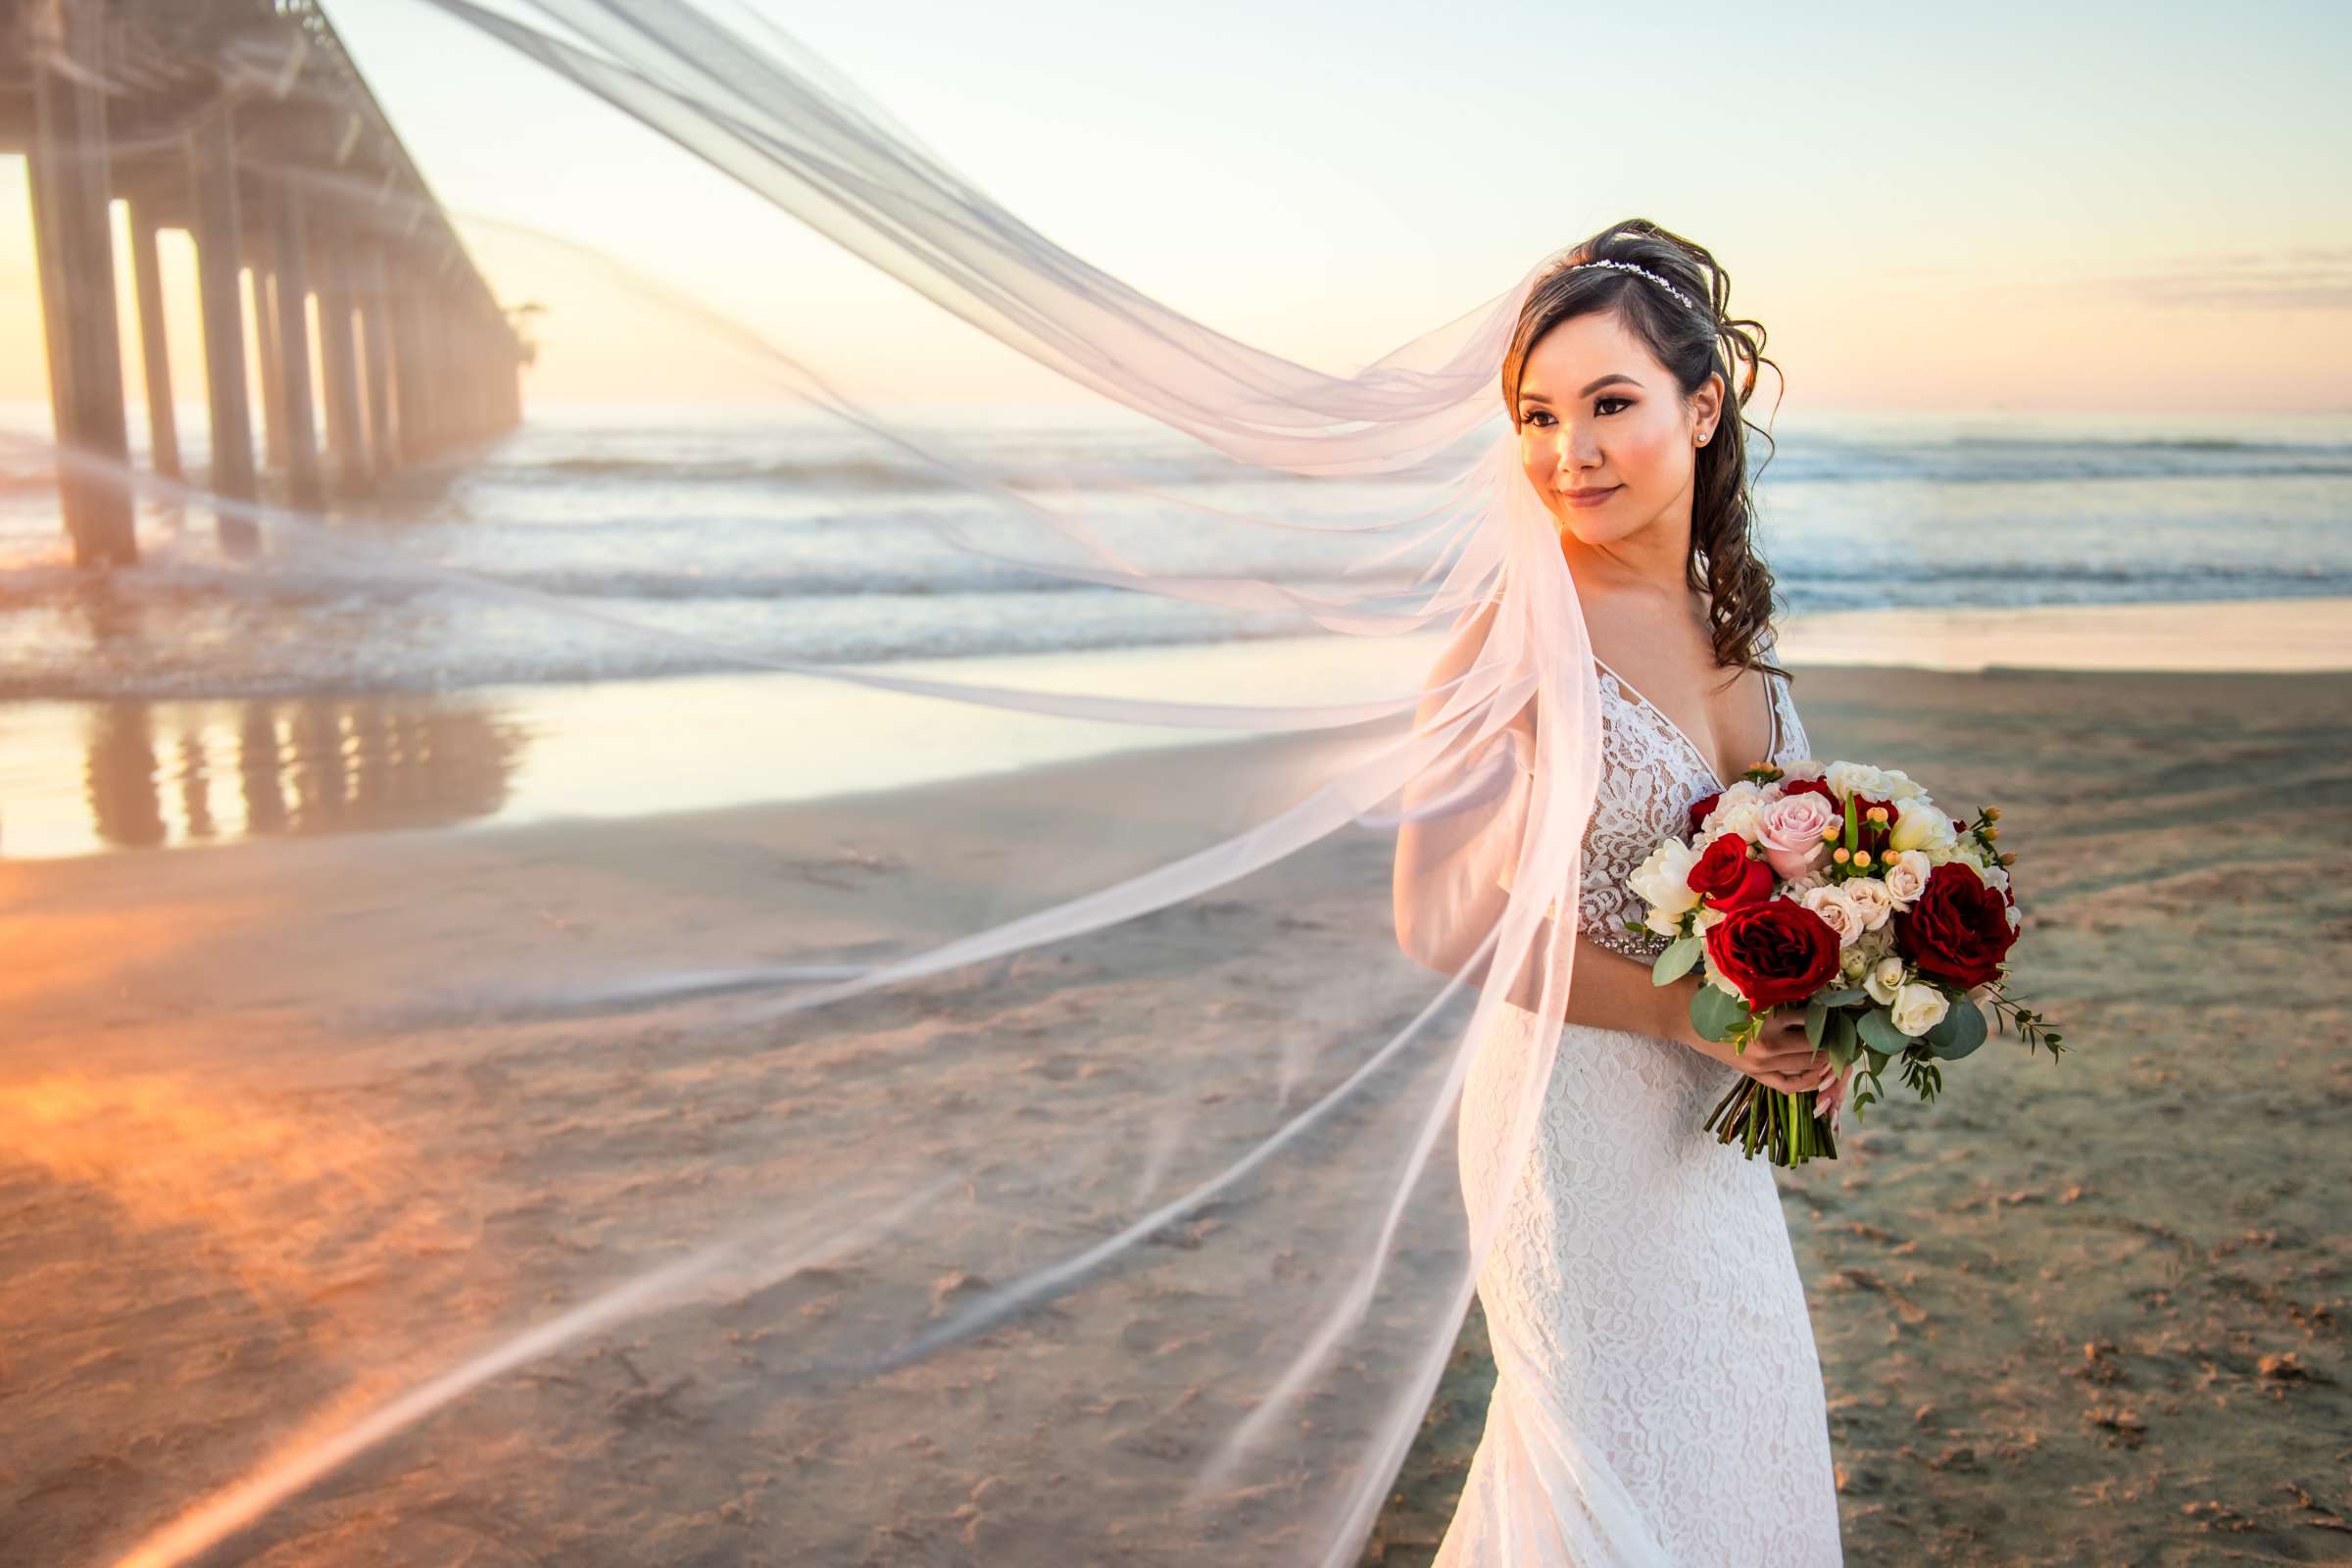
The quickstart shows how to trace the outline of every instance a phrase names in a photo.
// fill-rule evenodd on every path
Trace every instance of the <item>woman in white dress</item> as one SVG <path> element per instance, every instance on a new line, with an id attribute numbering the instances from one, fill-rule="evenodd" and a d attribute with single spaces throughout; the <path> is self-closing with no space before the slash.
<path id="1" fill-rule="evenodd" d="M 1697 977 L 1656 988 L 1648 968 L 1665 940 L 1626 928 L 1643 913 L 1625 878 L 1666 835 L 1688 836 L 1693 807 L 1760 759 L 1784 764 L 1809 754 L 1786 677 L 1769 662 L 1771 577 L 1749 548 L 1744 451 L 1716 355 L 1723 278 L 1703 250 L 1644 225 L 1619 225 L 1592 240 L 1529 294 L 1503 373 L 1527 475 L 1555 520 L 1595 654 L 1603 745 L 1598 789 L 1583 841 L 1573 979 L 1533 1147 L 1515 1178 L 1496 1166 L 1535 1051 L 1538 1011 L 1499 1007 L 1464 1089 L 1459 1145 L 1464 1194 L 1511 1193 L 1477 1284 L 1498 1370 L 1485 1430 L 1439 1568 L 1811 1567 L 1841 1562 L 1836 1487 L 1815 1344 L 1770 1164 L 1720 1144 L 1701 1124 L 1740 1072 L 1789 1092 L 1820 1087 L 1832 1114 L 1845 1088 L 1791 1015 L 1742 1054 L 1697 1036 L 1685 1011 Z M 1480 639 L 1472 626 L 1430 678 L 1446 679 Z M 1515 744 L 1534 735 L 1533 704 L 1514 720 Z"/>

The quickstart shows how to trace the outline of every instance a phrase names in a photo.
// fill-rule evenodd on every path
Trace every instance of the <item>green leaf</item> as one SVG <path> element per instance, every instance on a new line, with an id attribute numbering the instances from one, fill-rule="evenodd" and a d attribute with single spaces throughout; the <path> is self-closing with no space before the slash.
<path id="1" fill-rule="evenodd" d="M 1972 1001 L 1962 999 L 1955 1002 L 1942 1022 L 1928 1038 L 1929 1047 L 1937 1057 L 1947 1060 L 1959 1059 L 1973 1053 L 1984 1042 L 1987 1031 L 1983 1011 Z M 1946 1025 L 1950 1031 L 1946 1037 Z"/>
<path id="2" fill-rule="evenodd" d="M 1859 823 L 1853 796 L 1849 794 L 1844 802 L 1843 824 L 1843 847 L 1850 853 L 1859 847 Z"/>
<path id="3" fill-rule="evenodd" d="M 1858 1042 L 1855 1020 L 1852 1013 L 1840 1009 L 1830 1011 L 1822 1047 L 1841 1068 L 1850 1066 L 1856 1058 Z"/>
<path id="4" fill-rule="evenodd" d="M 1666 986 L 1681 978 L 1699 962 L 1703 948 L 1703 938 L 1686 935 L 1671 942 L 1652 964 L 1652 986 Z"/>
<path id="5" fill-rule="evenodd" d="M 1868 1000 L 1868 993 L 1860 988 L 1841 988 L 1817 994 L 1815 1000 L 1831 1007 L 1848 1006 Z"/>
<path id="6" fill-rule="evenodd" d="M 1817 1049 L 1823 1047 L 1831 1009 L 1818 998 L 1807 1004 L 1805 1018 L 1805 1027 L 1809 1042 Z"/>
<path id="7" fill-rule="evenodd" d="M 1943 1017 L 1918 1040 L 1932 1052 L 1940 1053 L 1942 1046 L 1958 1037 L 1959 1032 L 1964 1026 L 1960 1016 L 1964 1004 L 1960 999 L 1950 999 L 1950 1004 Z"/>
<path id="8" fill-rule="evenodd" d="M 1874 1006 L 1859 1017 L 1858 1032 L 1864 1043 L 1890 1055 L 1901 1054 L 1909 1046 L 1912 1040 L 1895 1027 L 1885 1008 Z"/>
<path id="9" fill-rule="evenodd" d="M 1693 1026 L 1703 1039 L 1727 1041 L 1752 1021 L 1754 1015 L 1742 999 L 1729 994 L 1710 982 L 1700 986 L 1690 1002 L 1689 1011 Z"/>

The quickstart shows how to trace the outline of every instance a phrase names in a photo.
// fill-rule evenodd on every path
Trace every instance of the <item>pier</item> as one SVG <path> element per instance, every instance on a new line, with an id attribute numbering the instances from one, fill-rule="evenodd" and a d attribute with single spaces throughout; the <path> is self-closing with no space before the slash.
<path id="1" fill-rule="evenodd" d="M 156 235 L 182 229 L 195 253 L 211 453 L 205 473 L 186 476 L 230 503 L 269 497 L 305 510 L 368 492 L 393 471 L 509 430 L 521 418 L 520 372 L 531 355 L 425 183 L 316 0 L 0 0 L 0 151 L 27 158 L 41 312 L 58 446 L 61 510 L 78 565 L 96 567 L 135 563 L 122 312 L 133 310 L 155 472 L 182 479 Z M 118 299 L 114 202 L 124 204 L 133 298 Z M 251 541 L 251 522 L 223 509 L 223 541 Z"/>

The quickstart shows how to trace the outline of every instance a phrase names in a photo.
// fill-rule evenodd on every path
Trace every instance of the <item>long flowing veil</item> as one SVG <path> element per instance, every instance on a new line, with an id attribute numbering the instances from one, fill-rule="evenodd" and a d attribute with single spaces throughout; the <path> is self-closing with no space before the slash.
<path id="1" fill-rule="evenodd" d="M 51 1473 L 132 1426 L 152 1433 L 108 1480 L 108 1506 L 38 1515 L 53 1560 L 952 1562 L 1345 1563 L 1359 1558 L 1446 1367 L 1540 1104 L 1571 980 L 1580 846 L 1598 779 L 1598 700 L 1584 620 L 1551 520 L 1522 472 L 1497 375 L 1521 304 L 1553 256 L 1491 299 L 1353 371 L 1318 370 L 1222 335 L 1054 245 L 770 23 L 712 0 L 417 0 L 567 82 L 907 286 L 906 313 L 946 312 L 1183 444 L 1183 467 L 1109 446 L 1081 484 L 871 408 L 783 334 L 759 334 L 691 292 L 500 214 L 443 215 L 367 157 L 373 126 L 353 121 L 344 165 L 279 155 L 294 117 L 336 40 L 304 6 L 220 49 L 218 7 L 120 7 L 132 48 L 75 40 L 71 6 L 28 6 L 18 23 L 47 104 L 114 95 L 116 159 L 196 160 L 233 144 L 270 239 L 347 235 L 379 255 L 391 318 L 448 306 L 447 257 L 496 246 L 519 289 L 532 262 L 758 377 L 796 441 L 922 472 L 938 544 L 1054 614 L 1174 601 L 1289 633 L 1292 664 L 1251 652 L 1087 685 L 810 658 L 610 607 L 447 543 L 426 491 L 388 491 L 368 508 L 155 472 L 73 428 L 51 453 L 75 483 L 132 491 L 143 520 L 139 576 L 263 608 L 328 583 L 375 616 L 556 620 L 773 680 L 775 730 L 741 740 L 854 778 L 866 749 L 935 738 L 974 764 L 960 782 L 781 802 L 773 817 L 417 841 L 445 900 L 369 891 L 336 843 L 290 845 L 266 878 L 214 851 L 238 929 L 187 932 L 126 978 L 160 1022 L 0 1056 L 16 1160 L 81 1201 L 77 1235 L 8 1312 L 10 1368 L 61 1422 L 8 1440 L 22 1473 Z M 1486 1048 L 1533 1054 L 1505 1145 L 1468 1160 L 1454 1141 L 1461 1089 Z M 461 339 L 424 333 L 398 354 L 390 407 L 421 436 L 443 407 L 406 400 Z M 783 529 L 694 569 L 719 576 L 859 541 Z M 185 77 L 175 120 L 150 123 L 119 106 Z M 317 331 L 368 335 L 321 280 Z M 70 208 L 75 174 L 35 171 L 35 205 Z M 207 961 L 265 929 L 267 969 Z M 514 374 L 476 347 L 454 387 Z M 658 519 L 700 564 L 694 516 Z"/>

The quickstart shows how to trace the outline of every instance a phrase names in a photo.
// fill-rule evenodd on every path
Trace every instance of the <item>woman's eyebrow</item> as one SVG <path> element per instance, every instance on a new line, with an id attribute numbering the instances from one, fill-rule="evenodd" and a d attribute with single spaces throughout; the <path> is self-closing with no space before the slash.
<path id="1" fill-rule="evenodd" d="M 1584 387 L 1578 395 L 1588 396 L 1604 387 L 1615 383 L 1622 382 L 1639 388 L 1643 384 L 1633 376 L 1620 372 L 1613 372 L 1594 380 Z M 1522 404 L 1544 404 L 1548 406 L 1551 400 L 1544 393 L 1522 391 L 1521 398 Z"/>

